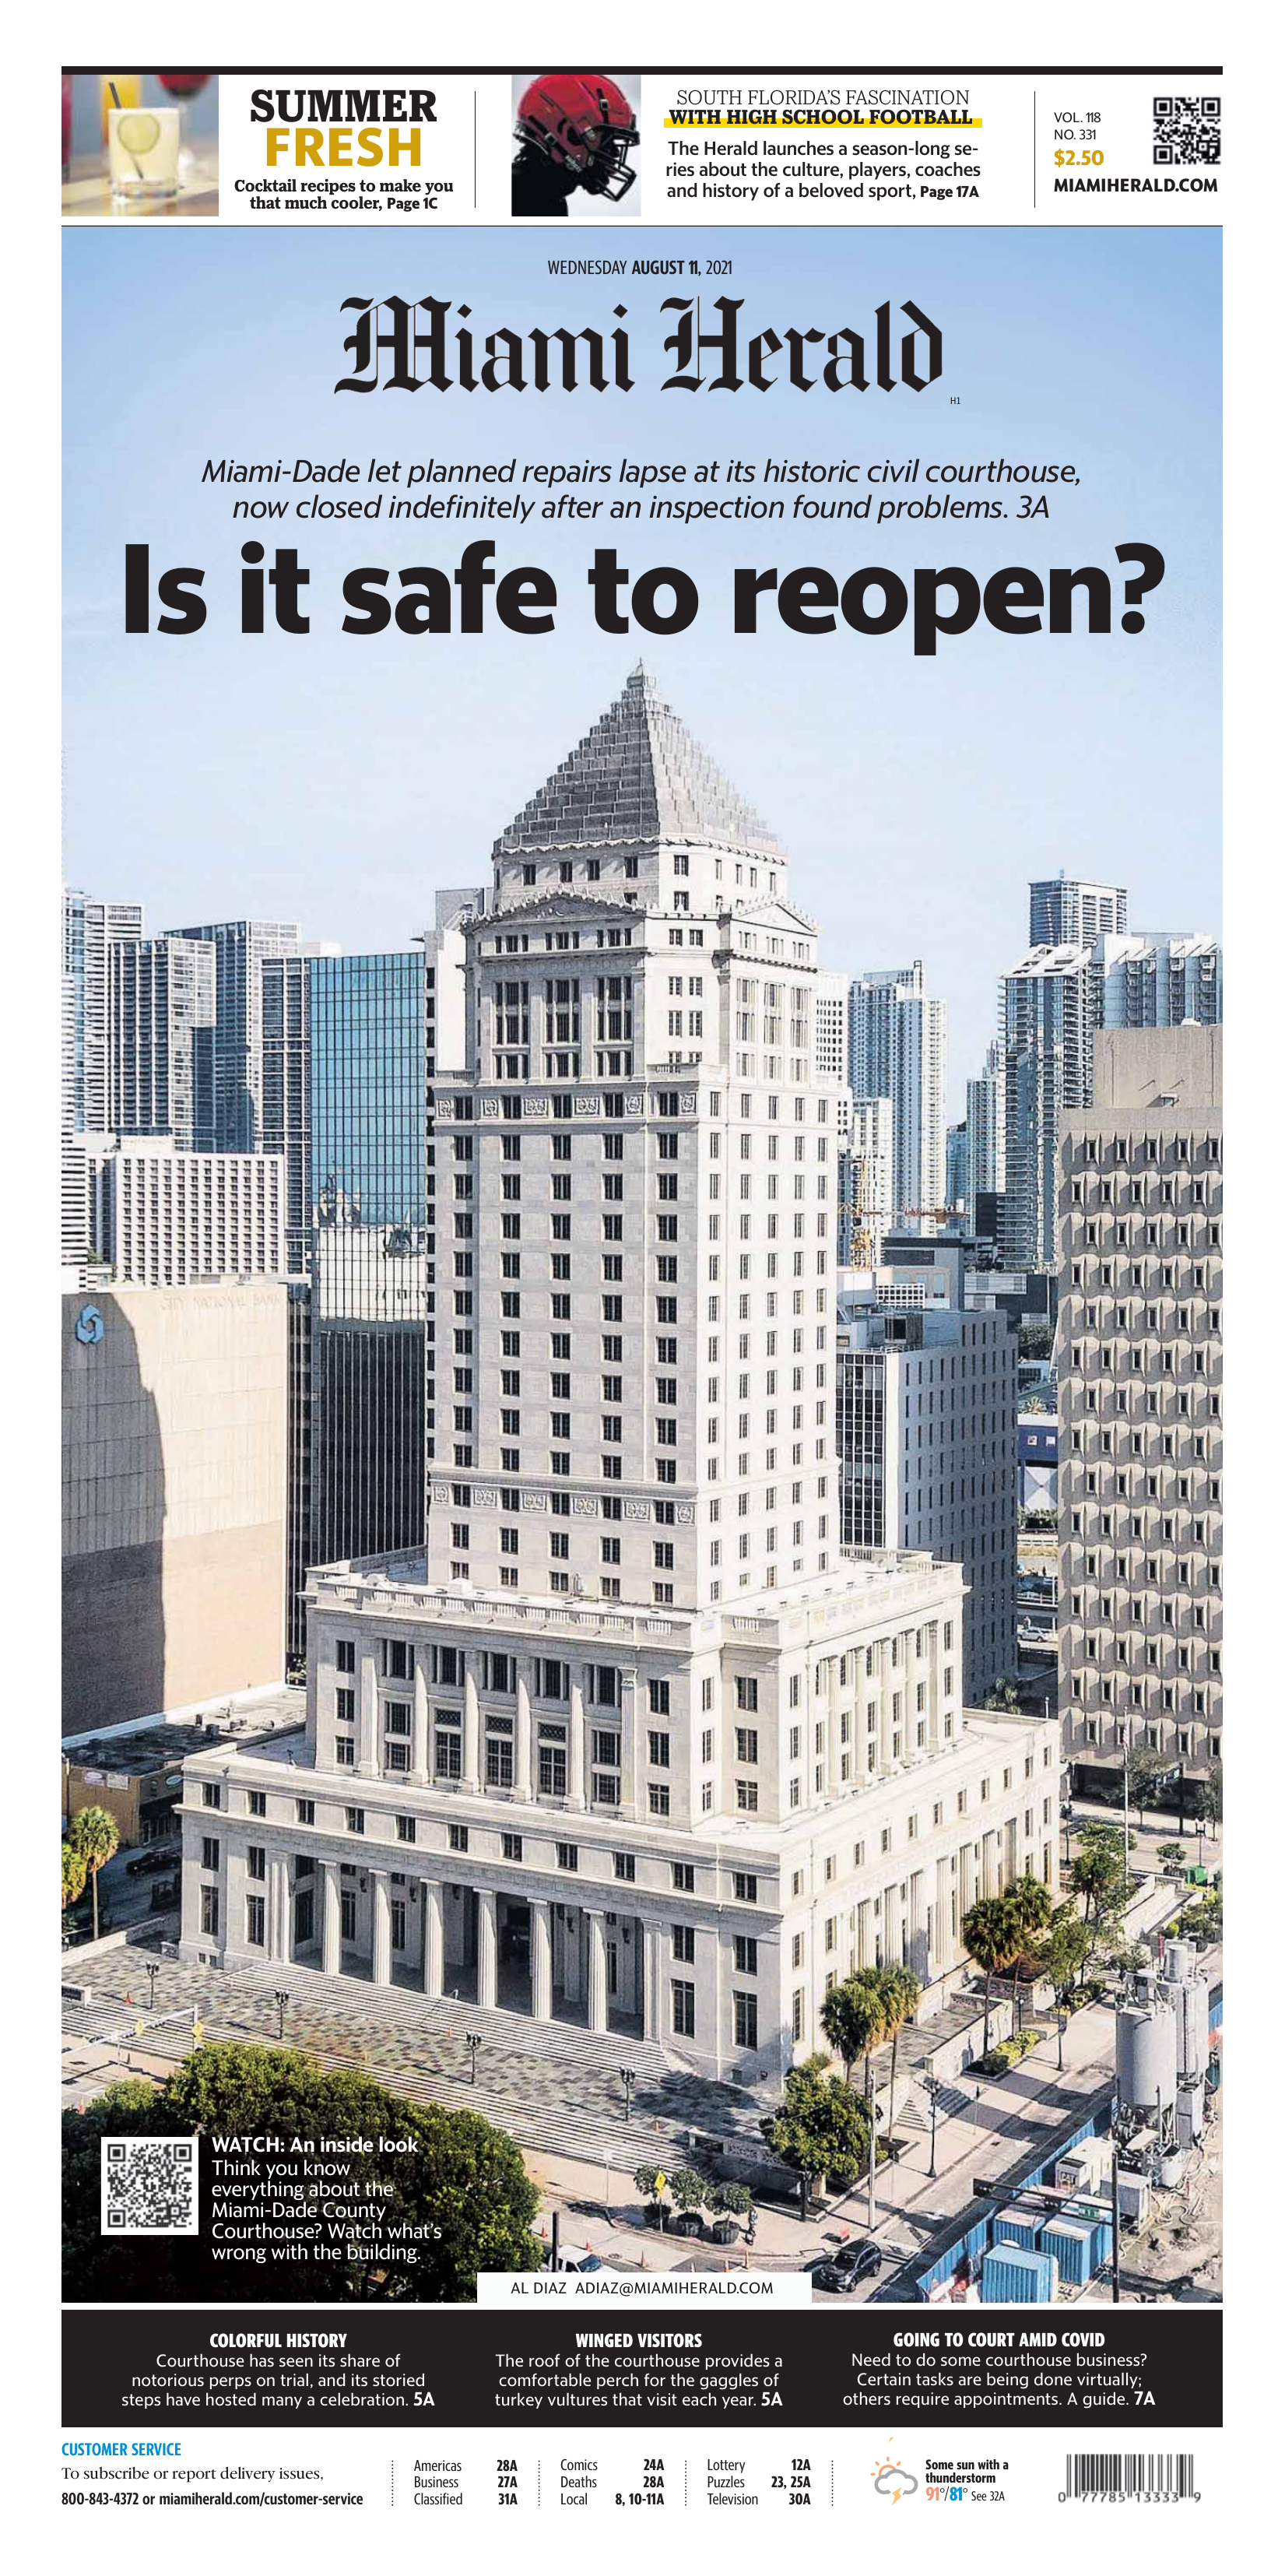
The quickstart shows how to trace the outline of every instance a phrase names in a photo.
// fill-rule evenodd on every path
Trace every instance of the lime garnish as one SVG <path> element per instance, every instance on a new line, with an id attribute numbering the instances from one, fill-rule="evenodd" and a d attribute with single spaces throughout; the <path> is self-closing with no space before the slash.
<path id="1" fill-rule="evenodd" d="M 122 148 L 136 158 L 140 158 L 153 151 L 160 138 L 160 127 L 156 117 L 147 113 L 130 113 L 120 118 L 117 125 L 117 137 Z"/>

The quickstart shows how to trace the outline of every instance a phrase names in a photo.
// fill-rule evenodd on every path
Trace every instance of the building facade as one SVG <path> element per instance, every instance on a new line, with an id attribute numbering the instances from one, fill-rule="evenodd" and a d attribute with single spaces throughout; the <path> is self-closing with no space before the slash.
<path id="1" fill-rule="evenodd" d="M 1215 1026 L 1099 1035 L 1093 1108 L 1066 1117 L 1060 1156 L 1061 1291 L 1058 1380 L 1060 1687 L 1067 1757 L 1081 1769 L 1119 1768 L 1129 1745 L 1154 1746 L 1190 1777 L 1221 1757 L 1221 1031 Z"/>
<path id="2" fill-rule="evenodd" d="M 946 1003 L 928 994 L 921 961 L 908 968 L 870 972 L 852 981 L 849 998 L 849 1080 L 854 1099 L 885 1097 L 893 1109 L 893 1192 L 890 1221 L 929 1229 L 945 1209 Z"/>
<path id="3" fill-rule="evenodd" d="M 224 1282 L 206 1286 L 128 1289 L 63 1300 L 63 1701 L 66 1732 L 98 1728 L 280 1680 L 284 1666 L 287 1392 L 287 1291 L 283 1281 Z"/>
<path id="4" fill-rule="evenodd" d="M 893 1171 L 893 1111 L 891 1101 L 883 1098 L 855 1099 L 848 1095 L 846 1139 L 841 1149 L 839 1167 L 839 1266 L 869 1269 L 880 1263 L 885 1231 L 892 1225 Z"/>
<path id="5" fill-rule="evenodd" d="M 836 1420 L 842 1539 L 846 1548 L 908 1548 L 960 1566 L 964 1577 L 963 1686 L 966 1700 L 976 1706 L 995 1682 L 1016 1670 L 1017 1336 L 1003 1315 L 972 1315 L 957 1307 L 922 1306 L 897 1310 L 865 1290 L 840 1295 Z"/>
<path id="6" fill-rule="evenodd" d="M 405 1557 L 318 1567 L 309 1580 L 308 1730 L 285 1768 L 225 1754 L 187 1766 L 184 1955 L 302 1957 L 332 1976 L 345 1969 L 653 2037 L 696 2069 L 757 2081 L 814 2046 L 825 1985 L 857 1955 L 910 1958 L 935 1978 L 958 1966 L 961 1914 L 983 1881 L 1056 1872 L 1056 1757 L 1049 1729 L 965 1714 L 960 1571 L 896 1553 L 842 1556 L 833 1428 L 837 1074 L 816 1072 L 816 929 L 789 901 L 785 851 L 697 745 L 641 670 L 496 844 L 490 909 L 467 923 L 462 1061 L 438 1059 L 433 1088 L 439 1372 L 426 1547 Z"/>
<path id="7" fill-rule="evenodd" d="M 220 1152 L 254 1152 L 263 1145 L 263 1013 L 262 968 L 265 959 L 298 953 L 301 937 L 298 924 L 244 920 L 185 927 L 172 934 L 181 940 L 207 943 L 213 951 L 215 988 L 215 1033 L 212 1052 L 213 1132 L 208 1142 Z"/>
<path id="8" fill-rule="evenodd" d="M 211 1150 L 214 1139 L 213 1065 L 215 1002 L 214 955 L 205 943 L 165 936 L 111 940 L 108 949 L 108 1119 L 110 1129 L 133 1136 L 171 1136 L 180 1151 Z"/>
<path id="9" fill-rule="evenodd" d="M 1014 1268 L 1055 1268 L 1058 1257 L 1058 1149 L 1061 1117 L 1092 1105 L 1095 1034 L 1103 1028 L 1164 1027 L 1190 1019 L 1209 1026 L 1222 1018 L 1221 946 L 1209 935 L 1151 933 L 1128 936 L 1102 931 L 1092 940 L 1034 949 L 1004 978 L 1001 1003 L 1005 1053 L 1005 1162 L 1003 1258 Z"/>
<path id="10" fill-rule="evenodd" d="M 970 1232 L 979 1232 L 979 1201 L 1002 1197 L 1006 1185 L 1004 1056 L 997 1041 L 990 1042 L 981 1074 L 969 1080 L 966 1086 L 966 1115 L 965 1219 Z"/>
<path id="11" fill-rule="evenodd" d="M 91 1236 L 95 1252 L 122 1286 L 180 1287 L 199 1280 L 284 1275 L 287 1263 L 284 1211 L 284 1166 L 279 1158 L 261 1154 L 217 1154 L 180 1151 L 169 1137 L 94 1139 L 87 1157 Z"/>
<path id="12" fill-rule="evenodd" d="M 1128 890 L 1067 877 L 1063 870 L 1055 879 L 1031 882 L 1029 892 L 1029 947 L 1090 944 L 1102 933 L 1124 933 L 1128 927 Z"/>

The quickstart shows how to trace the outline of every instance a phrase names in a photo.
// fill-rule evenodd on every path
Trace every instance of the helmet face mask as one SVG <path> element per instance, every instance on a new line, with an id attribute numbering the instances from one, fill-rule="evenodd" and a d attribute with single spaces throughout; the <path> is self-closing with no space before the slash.
<path id="1" fill-rule="evenodd" d="M 515 128 L 517 139 L 572 175 L 573 182 L 590 194 L 617 203 L 634 183 L 637 173 L 628 167 L 628 154 L 639 139 L 632 109 L 621 88 L 605 74 L 557 74 L 542 75 L 531 83 L 520 99 Z"/>

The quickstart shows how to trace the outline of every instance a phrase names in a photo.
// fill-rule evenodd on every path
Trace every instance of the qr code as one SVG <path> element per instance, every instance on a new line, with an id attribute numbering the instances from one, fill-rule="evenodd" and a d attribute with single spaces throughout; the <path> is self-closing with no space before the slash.
<path id="1" fill-rule="evenodd" d="M 1161 166 L 1220 163 L 1221 159 L 1221 97 L 1164 95 L 1153 98 L 1154 163 Z"/>
<path id="2" fill-rule="evenodd" d="M 195 2235 L 198 2231 L 198 2139 L 163 2136 L 104 2137 L 101 2142 L 101 2199 L 100 2234 L 142 2235 Z"/>

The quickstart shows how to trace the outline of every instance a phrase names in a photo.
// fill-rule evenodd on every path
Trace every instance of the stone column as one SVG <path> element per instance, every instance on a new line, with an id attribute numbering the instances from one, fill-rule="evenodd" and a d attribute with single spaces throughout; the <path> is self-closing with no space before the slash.
<path id="1" fill-rule="evenodd" d="M 360 1694 L 357 1763 L 358 1773 L 366 1778 L 378 1775 L 378 1679 L 374 1648 L 365 1648 L 361 1657 Z"/>
<path id="2" fill-rule="evenodd" d="M 532 2015 L 536 2021 L 550 2021 L 553 2016 L 553 1973 L 551 1907 L 549 1901 L 533 1899 L 530 1904 L 530 1956 Z"/>
<path id="3" fill-rule="evenodd" d="M 645 2039 L 660 2042 L 663 2031 L 663 1954 L 664 1928 L 659 1924 L 644 1921 L 639 1927 L 644 1944 L 643 2035 Z"/>
<path id="4" fill-rule="evenodd" d="M 589 1939 L 588 1972 L 588 2019 L 590 2030 L 604 2032 L 609 2028 L 605 1913 L 592 1909 L 588 1915 Z"/>
<path id="5" fill-rule="evenodd" d="M 324 1860 L 320 1865 L 321 1881 L 321 1924 L 322 1970 L 327 1976 L 338 1976 L 341 1972 L 341 1913 L 339 1864 Z"/>
<path id="6" fill-rule="evenodd" d="M 478 1892 L 477 1999 L 479 2007 L 495 2008 L 497 2000 L 498 1952 L 497 1898 L 494 1891 L 483 1889 Z"/>
<path id="7" fill-rule="evenodd" d="M 584 1809 L 587 1804 L 585 1689 L 586 1667 L 573 1668 L 571 1684 L 568 1754 L 568 1792 L 571 1808 Z"/>
<path id="8" fill-rule="evenodd" d="M 268 1958 L 278 1961 L 289 1961 L 291 1947 L 289 1935 L 289 1883 L 288 1864 L 285 1856 L 269 1852 L 265 1911 L 266 1947 Z"/>
<path id="9" fill-rule="evenodd" d="M 519 1799 L 529 1802 L 533 1796 L 534 1772 L 533 1729 L 529 1662 L 524 1658 L 517 1661 L 516 1685 L 515 1760 L 515 1788 Z"/>
<path id="10" fill-rule="evenodd" d="M 417 1651 L 414 1659 L 412 1764 L 411 1777 L 418 1782 L 426 1782 L 430 1777 L 429 1740 L 429 1716 L 427 1679 L 421 1656 Z"/>
<path id="11" fill-rule="evenodd" d="M 643 1765 L 643 1732 L 647 1720 L 640 1704 L 640 1694 L 636 1670 L 621 1674 L 621 1817 L 627 1819 L 636 1818 L 640 1814 L 641 1784 Z"/>
<path id="12" fill-rule="evenodd" d="M 465 1665 L 462 1762 L 463 1767 L 462 1788 L 477 1792 L 480 1785 L 480 1723 L 477 1685 L 471 1659 Z"/>
<path id="13" fill-rule="evenodd" d="M 381 1869 L 371 1873 L 373 1926 L 372 1939 L 371 1982 L 376 1986 L 388 1986 L 391 1981 L 391 1927 L 389 1874 Z"/>
<path id="14" fill-rule="evenodd" d="M 575 1908 L 567 1908 L 568 1918 L 564 1925 L 563 1936 L 564 1964 L 563 1988 L 567 2003 L 579 2003 L 582 1999 L 581 1952 L 582 1931 L 581 1918 Z"/>
<path id="15" fill-rule="evenodd" d="M 442 1883 L 437 1880 L 424 1880 L 421 1885 L 423 1916 L 423 1991 L 427 1996 L 440 1997 L 443 1991 L 444 1948 L 443 1897 Z"/>

